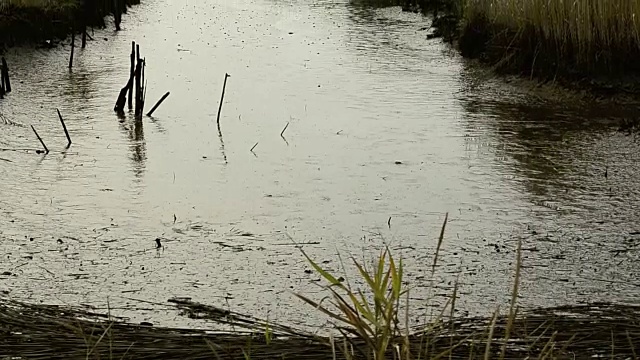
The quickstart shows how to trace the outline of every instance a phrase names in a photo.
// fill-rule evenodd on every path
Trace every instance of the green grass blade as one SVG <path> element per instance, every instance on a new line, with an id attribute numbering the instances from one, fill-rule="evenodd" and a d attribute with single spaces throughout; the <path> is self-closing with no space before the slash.
<path id="1" fill-rule="evenodd" d="M 319 310 L 332 318 L 342 322 L 345 323 L 349 324 L 350 323 L 347 319 L 332 312 L 327 309 L 318 303 L 302 295 L 294 293 L 295 296 Z"/>
<path id="2" fill-rule="evenodd" d="M 338 285 L 342 286 L 341 282 L 339 281 L 332 275 L 328 272 L 323 269 L 318 265 L 301 249 L 300 250 L 315 270 L 318 273 L 329 282 L 333 285 Z"/>

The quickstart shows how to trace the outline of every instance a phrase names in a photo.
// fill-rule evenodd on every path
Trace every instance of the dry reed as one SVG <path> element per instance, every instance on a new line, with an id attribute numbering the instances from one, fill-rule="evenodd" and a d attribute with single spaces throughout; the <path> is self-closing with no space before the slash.
<path id="1" fill-rule="evenodd" d="M 81 309 L 51 305 L 33 305 L 0 298 L 0 358 L 11 357 L 32 359 L 238 359 L 249 353 L 251 359 L 346 359 L 365 359 L 365 341 L 331 336 L 324 337 L 312 335 L 305 331 L 269 322 L 215 307 L 182 300 L 171 302 L 186 316 L 203 321 L 209 328 L 234 327 L 234 331 L 215 332 L 191 329 L 165 328 L 129 323 L 122 319 Z M 422 328 L 417 328 L 407 337 L 393 340 L 393 344 L 408 342 L 410 350 L 401 359 L 433 359 L 437 358 L 466 359 L 498 358 L 504 350 L 504 359 L 541 358 L 582 358 L 597 357 L 637 359 L 636 354 L 640 346 L 640 307 L 605 303 L 534 309 L 514 316 L 471 317 L 437 322 L 430 325 L 427 332 Z M 385 359 L 398 358 L 394 346 L 389 346 Z M 348 356 L 335 348 L 343 349 L 345 343 L 351 349 Z"/>
<path id="2" fill-rule="evenodd" d="M 486 59 L 503 68 L 522 71 L 542 71 L 547 75 L 552 74 L 597 75 L 618 74 L 640 70 L 635 59 L 640 52 L 640 0 L 592 0 L 570 1 L 526 0 L 466 0 L 461 43 L 463 52 L 472 53 L 482 52 Z M 487 46 L 481 51 L 475 51 L 470 47 Z"/>

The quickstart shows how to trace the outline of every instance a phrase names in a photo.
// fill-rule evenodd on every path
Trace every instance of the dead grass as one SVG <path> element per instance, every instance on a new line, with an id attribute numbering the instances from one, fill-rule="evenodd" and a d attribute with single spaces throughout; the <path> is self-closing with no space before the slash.
<path id="1" fill-rule="evenodd" d="M 446 307 L 427 326 L 409 327 L 408 315 L 401 325 L 400 298 L 408 291 L 402 280 L 402 260 L 395 261 L 388 249 L 382 252 L 371 268 L 353 261 L 366 285 L 366 291 L 352 287 L 319 267 L 310 257 L 306 258 L 328 283 L 327 290 L 333 302 L 327 304 L 301 296 L 302 300 L 335 321 L 339 335 L 320 336 L 298 329 L 212 306 L 181 299 L 170 299 L 169 303 L 183 316 L 202 321 L 202 326 L 216 331 L 157 327 L 130 323 L 123 319 L 81 308 L 29 304 L 7 299 L 0 299 L 0 358 L 45 359 L 273 359 L 417 360 L 422 359 L 560 359 L 605 357 L 613 359 L 637 359 L 638 340 L 640 336 L 640 306 L 604 303 L 577 305 L 519 311 L 517 303 L 521 264 L 519 243 L 510 308 L 506 315 L 496 309 L 491 317 L 444 318 Z M 457 284 L 448 306 L 452 315 L 457 296 Z M 437 244 L 442 245 L 446 219 Z"/>
<path id="2" fill-rule="evenodd" d="M 547 75 L 575 73 L 583 76 L 590 75 L 622 74 L 640 70 L 635 57 L 640 54 L 640 0 L 592 0 L 570 1 L 526 0 L 467 0 L 464 8 L 462 37 L 463 51 L 474 52 L 469 47 L 485 46 L 484 55 L 496 66 L 526 73 L 538 71 Z M 469 41 L 464 40 L 465 35 Z"/>
<path id="3" fill-rule="evenodd" d="M 79 7 L 81 1 L 77 0 L 0 0 L 0 11 L 5 11 L 9 9 L 32 8 L 47 10 L 63 11 L 66 9 L 73 9 Z"/>

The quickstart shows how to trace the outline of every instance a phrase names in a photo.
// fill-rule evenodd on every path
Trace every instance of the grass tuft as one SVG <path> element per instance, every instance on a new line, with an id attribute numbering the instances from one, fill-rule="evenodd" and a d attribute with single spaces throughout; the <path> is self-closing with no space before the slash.
<path id="1" fill-rule="evenodd" d="M 387 247 L 381 252 L 373 269 L 369 271 L 353 257 L 352 261 L 366 285 L 366 293 L 354 289 L 338 280 L 335 276 L 322 268 L 315 262 L 301 249 L 302 254 L 316 271 L 329 283 L 325 288 L 330 292 L 332 308 L 323 305 L 300 294 L 294 294 L 299 298 L 338 322 L 338 328 L 347 340 L 350 336 L 354 336 L 366 344 L 366 348 L 362 351 L 367 359 L 383 360 L 389 348 L 395 349 L 398 354 L 406 353 L 406 342 L 396 342 L 395 339 L 401 339 L 408 334 L 402 332 L 399 325 L 400 301 L 407 291 L 403 287 L 403 266 L 401 258 L 397 263 Z"/>

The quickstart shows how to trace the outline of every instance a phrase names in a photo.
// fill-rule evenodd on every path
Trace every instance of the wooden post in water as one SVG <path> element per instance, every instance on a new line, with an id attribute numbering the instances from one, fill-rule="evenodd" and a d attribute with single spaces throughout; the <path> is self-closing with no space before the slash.
<path id="1" fill-rule="evenodd" d="M 120 25 L 121 23 L 121 18 L 120 1 L 118 0 L 113 0 L 113 9 L 114 19 L 116 30 L 116 31 L 120 31 L 121 29 Z"/>
<path id="2" fill-rule="evenodd" d="M 56 109 L 61 123 L 62 124 L 65 135 L 68 141 L 67 148 L 68 148 L 71 146 L 72 142 L 66 126 L 62 116 L 59 110 L 60 109 Z"/>
<path id="3" fill-rule="evenodd" d="M 164 94 L 152 108 L 147 114 L 147 116 L 151 117 L 154 112 L 161 104 L 170 94 L 170 92 L 168 92 Z"/>
<path id="4" fill-rule="evenodd" d="M 6 61 L 4 57 L 3 56 L 1 60 L 2 66 L 2 76 L 4 85 L 4 89 L 6 93 L 12 92 L 9 76 L 8 66 Z"/>
<path id="5" fill-rule="evenodd" d="M 90 14 L 89 7 L 89 3 L 93 1 L 91 0 L 84 0 L 83 3 L 82 10 L 83 14 L 82 25 L 82 34 L 81 47 L 83 50 L 86 46 L 87 32 L 87 23 L 89 20 Z"/>
<path id="6" fill-rule="evenodd" d="M 136 91 L 135 98 L 135 117 L 137 118 L 140 114 L 141 100 L 142 96 L 141 91 L 141 82 L 142 62 L 138 61 L 135 73 L 135 87 Z"/>
<path id="7" fill-rule="evenodd" d="M 217 116 L 217 123 L 219 127 L 220 121 L 220 116 L 223 102 L 225 91 L 227 79 L 227 78 L 231 76 L 225 72 L 225 77 L 223 85 L 222 93 Z"/>
<path id="8" fill-rule="evenodd" d="M 47 147 L 33 126 L 32 124 L 31 127 L 33 131 L 42 145 L 46 154 L 50 153 Z"/>
<path id="9" fill-rule="evenodd" d="M 5 84 L 4 69 L 1 65 L 0 68 L 0 99 L 3 99 L 5 94 Z"/>
<path id="10" fill-rule="evenodd" d="M 72 69 L 73 63 L 74 52 L 75 46 L 75 26 L 72 31 L 71 49 L 71 53 L 69 61 L 69 69 Z"/>
<path id="11" fill-rule="evenodd" d="M 140 119 L 143 115 L 144 109 L 144 104 L 146 100 L 146 95 L 147 81 L 145 78 L 146 62 L 146 58 L 142 59 L 141 81 L 141 102 L 139 115 Z"/>
<path id="12" fill-rule="evenodd" d="M 127 92 L 132 86 L 133 82 L 133 78 L 130 78 L 127 84 L 120 91 L 118 98 L 114 107 L 114 111 L 118 113 L 119 114 L 123 114 L 127 96 Z"/>
<path id="13" fill-rule="evenodd" d="M 133 79 L 135 75 L 135 41 L 132 41 L 132 49 L 130 57 L 130 79 Z M 130 81 L 130 85 L 128 89 L 129 93 L 128 94 L 128 109 L 132 111 L 133 105 L 133 81 Z"/>

